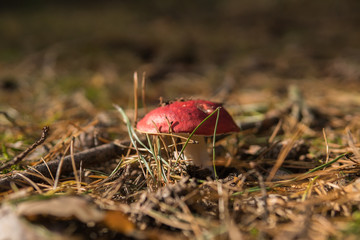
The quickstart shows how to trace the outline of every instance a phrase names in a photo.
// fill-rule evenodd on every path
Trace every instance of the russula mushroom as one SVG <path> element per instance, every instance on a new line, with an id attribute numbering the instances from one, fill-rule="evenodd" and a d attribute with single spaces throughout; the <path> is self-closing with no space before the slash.
<path id="1" fill-rule="evenodd" d="M 219 107 L 219 116 L 216 134 L 222 134 L 236 132 L 240 130 L 228 112 L 223 108 L 221 104 L 203 100 L 190 100 L 188 101 L 177 101 L 167 105 L 154 109 L 144 116 L 137 124 L 136 128 L 140 132 L 151 134 L 164 133 L 169 133 L 170 128 L 172 133 L 187 136 L 207 117 Z M 204 136 L 213 136 L 217 118 L 217 114 L 215 113 L 198 128 L 191 139 L 197 142 L 195 144 L 189 142 L 184 151 L 184 155 L 185 159 L 191 159 L 196 166 L 210 168 L 212 162 L 207 151 L 207 147 L 205 141 Z"/>

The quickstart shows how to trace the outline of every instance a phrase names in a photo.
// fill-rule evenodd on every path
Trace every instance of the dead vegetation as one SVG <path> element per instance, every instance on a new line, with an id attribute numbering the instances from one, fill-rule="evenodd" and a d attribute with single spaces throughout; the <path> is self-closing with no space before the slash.
<path id="1" fill-rule="evenodd" d="M 131 239 L 185 239 L 189 238 L 210 239 L 314 239 L 343 238 L 356 235 L 357 214 L 360 190 L 358 178 L 359 166 L 358 142 L 355 118 L 347 118 L 339 111 L 336 117 L 329 116 L 314 104 L 310 105 L 295 87 L 290 87 L 287 104 L 282 103 L 271 110 L 266 110 L 259 120 L 244 121 L 242 132 L 217 139 L 215 146 L 217 178 L 192 166 L 187 166 L 182 160 L 178 161 L 171 153 L 176 151 L 173 144 L 165 147 L 160 135 L 145 138 L 133 130 L 131 121 L 124 112 L 116 113 L 123 135 L 128 134 L 125 141 L 110 141 L 103 137 L 111 133 L 111 127 L 97 119 L 86 125 L 70 124 L 60 124 L 51 128 L 49 136 L 45 143 L 34 151 L 34 144 L 30 145 L 6 164 L 17 166 L 17 170 L 6 170 L 1 177 L 2 223 L 14 218 L 21 222 L 22 231 L 46 240 L 36 226 L 43 226 L 52 237 L 68 238 L 115 239 L 121 236 Z M 353 101 L 353 97 L 344 93 L 342 101 Z M 22 131 L 12 122 L 11 132 Z M 11 155 L 12 144 L 7 144 L 4 149 Z M 339 121 L 343 121 L 347 127 L 340 132 Z M 40 145 L 47 130 L 45 128 L 42 138 L 35 143 Z M 240 110 L 246 115 L 255 109 Z M 328 108 L 334 111 L 336 107 L 329 103 Z M 237 109 L 233 106 L 232 110 L 235 117 Z M 293 96 L 295 89 L 298 96 Z"/>
<path id="2" fill-rule="evenodd" d="M 0 239 L 266 239 L 357 239 L 360 234 L 360 182 L 359 177 L 360 145 L 360 98 L 358 84 L 359 40 L 357 1 L 349 1 L 344 5 L 333 1 L 328 5 L 307 2 L 306 7 L 294 2 L 236 1 L 228 0 L 218 4 L 206 2 L 211 10 L 203 11 L 203 3 L 180 3 L 187 14 L 179 14 L 179 5 L 164 4 L 158 0 L 153 14 L 148 3 L 138 6 L 129 2 L 99 7 L 94 2 L 82 10 L 60 5 L 50 5 L 38 10 L 32 8 L 23 12 L 0 9 L 4 20 L 0 24 L 4 36 L 0 42 L 8 51 L 0 51 L 0 202 Z M 135 122 L 152 108 L 180 98 L 205 99 L 222 102 L 242 129 L 239 133 L 207 139 L 210 154 L 214 153 L 216 175 L 188 164 L 179 153 L 187 139 L 174 136 L 170 145 L 161 134 L 149 136 L 134 131 Z M 133 75 L 134 68 L 142 74 Z"/>

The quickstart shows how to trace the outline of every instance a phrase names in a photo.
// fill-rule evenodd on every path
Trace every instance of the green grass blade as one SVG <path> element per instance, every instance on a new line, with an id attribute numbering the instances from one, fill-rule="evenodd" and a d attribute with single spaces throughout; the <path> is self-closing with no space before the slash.
<path id="1" fill-rule="evenodd" d="M 222 107 L 217 107 L 214 111 L 203 120 L 190 134 L 183 146 L 178 156 L 177 157 L 176 162 L 177 164 L 180 157 L 183 153 L 187 145 L 191 138 L 200 126 L 205 122 L 221 108 Z"/>
<path id="2" fill-rule="evenodd" d="M 114 170 L 113 170 L 109 176 L 110 177 L 114 175 L 120 168 L 121 165 L 123 161 L 123 158 L 122 158 L 117 165 Z"/>
<path id="3" fill-rule="evenodd" d="M 135 133 L 129 119 L 122 108 L 119 106 L 114 104 L 114 107 L 119 111 L 123 118 L 123 120 L 127 126 L 129 136 L 130 140 L 135 148 L 137 148 L 136 142 L 138 142 L 150 152 L 151 152 L 139 139 Z M 144 157 L 140 154 L 138 154 L 139 159 L 138 160 L 145 165 L 146 169 L 148 170 L 154 181 L 155 181 L 155 178 L 148 163 Z M 134 139 L 135 137 L 136 141 Z"/>
<path id="4" fill-rule="evenodd" d="M 213 139 L 212 148 L 213 156 L 212 160 L 213 166 L 214 174 L 216 181 L 218 178 L 218 176 L 216 171 L 215 160 L 215 146 L 216 134 L 218 123 L 220 111 L 220 107 L 219 107 L 214 111 L 217 111 L 217 116 L 214 130 Z"/>
<path id="5" fill-rule="evenodd" d="M 130 139 L 133 145 L 134 145 L 134 139 L 144 148 L 151 153 L 150 149 L 140 140 L 131 124 L 130 120 L 129 119 L 123 109 L 119 106 L 115 104 L 114 105 L 114 106 L 118 112 L 120 112 L 121 115 L 125 124 L 126 124 Z"/>
<path id="6" fill-rule="evenodd" d="M 346 153 L 339 155 L 339 156 L 332 160 L 326 163 L 314 168 L 299 176 L 294 178 L 294 179 L 291 180 L 296 180 L 301 177 L 311 173 L 315 172 L 324 168 L 331 165 L 336 162 L 340 159 L 350 153 Z"/>

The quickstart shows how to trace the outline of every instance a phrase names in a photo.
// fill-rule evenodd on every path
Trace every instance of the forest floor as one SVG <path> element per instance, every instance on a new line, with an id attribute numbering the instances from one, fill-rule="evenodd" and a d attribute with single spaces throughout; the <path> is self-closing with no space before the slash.
<path id="1" fill-rule="evenodd" d="M 246 1 L 207 2 L 207 10 L 203 9 L 204 0 L 197 3 L 167 4 L 159 0 L 152 4 L 112 3 L 100 6 L 92 1 L 89 6 L 36 4 L 22 8 L 10 6 L 1 10 L 0 32 L 5 33 L 0 42 L 3 48 L 0 52 L 0 202 L 0 239 L 357 239 L 360 234 L 360 163 L 360 69 L 360 35 L 358 25 L 357 1 L 347 1 L 347 5 L 334 2 L 325 6 L 315 3 L 304 6 L 294 2 L 273 3 Z M 204 99 L 223 103 L 242 131 L 217 138 L 214 142 L 208 137 L 209 154 L 215 153 L 216 176 L 176 159 L 173 153 L 182 146 L 165 146 L 161 140 L 162 136 L 146 136 L 133 130 L 135 122 L 160 103 L 160 97 L 164 101 L 179 99 Z"/>

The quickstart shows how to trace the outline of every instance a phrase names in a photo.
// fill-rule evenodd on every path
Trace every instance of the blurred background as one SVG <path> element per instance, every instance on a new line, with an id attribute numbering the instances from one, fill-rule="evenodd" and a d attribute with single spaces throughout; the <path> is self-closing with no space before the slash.
<path id="1" fill-rule="evenodd" d="M 270 1 L 266 0 L 227 0 L 169 1 L 165 0 L 141 1 L 55 1 L 36 0 L 1 2 L 0 11 L 0 108 L 7 111 L 15 109 L 31 116 L 33 120 L 51 121 L 56 118 L 60 118 L 63 111 L 72 107 L 89 112 L 93 109 L 112 109 L 112 103 L 117 103 L 124 107 L 133 107 L 133 72 L 137 71 L 141 80 L 142 73 L 146 72 L 146 97 L 148 105 L 156 105 L 160 96 L 167 100 L 182 97 L 205 98 L 242 104 L 247 102 L 266 101 L 274 96 L 281 97 L 287 85 L 295 83 L 302 86 L 317 88 L 332 85 L 345 87 L 357 91 L 360 74 L 360 0 L 301 1 L 287 0 Z M 244 96 L 241 100 L 225 97 L 234 96 Z M 33 116 L 38 110 L 42 110 L 40 115 Z"/>

